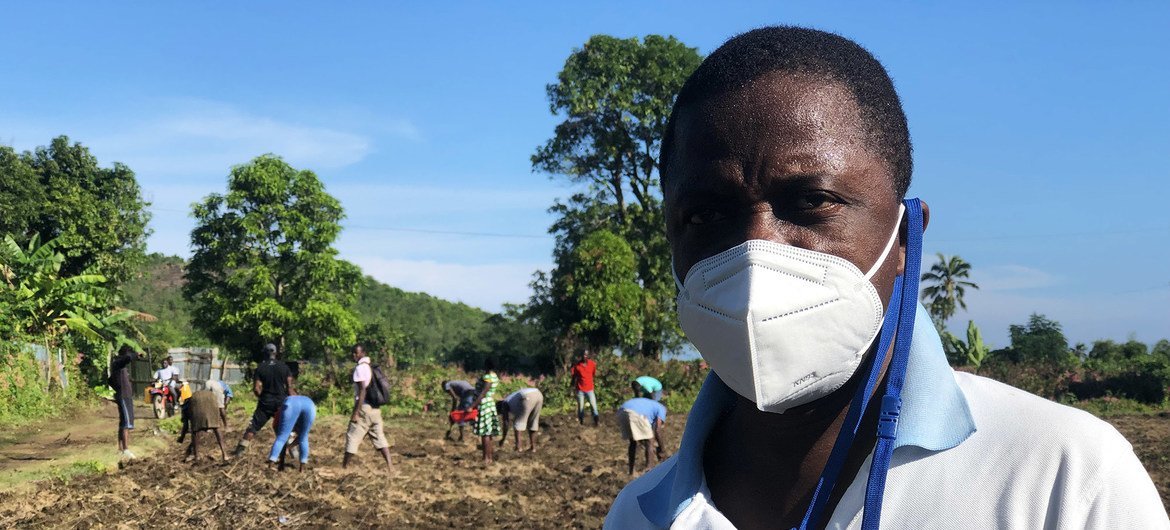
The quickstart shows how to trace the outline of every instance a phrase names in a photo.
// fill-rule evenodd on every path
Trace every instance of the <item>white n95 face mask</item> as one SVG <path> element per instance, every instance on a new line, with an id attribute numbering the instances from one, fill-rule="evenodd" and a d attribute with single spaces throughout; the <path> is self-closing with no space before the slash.
<path id="1" fill-rule="evenodd" d="M 883 319 L 883 305 L 870 280 L 892 250 L 901 222 L 903 206 L 884 250 L 866 274 L 842 257 L 762 240 L 750 240 L 693 265 L 680 285 L 677 301 L 681 328 L 722 381 L 738 394 L 754 402 L 761 411 L 780 413 L 823 397 L 838 389 L 854 374 L 880 330 Z"/>

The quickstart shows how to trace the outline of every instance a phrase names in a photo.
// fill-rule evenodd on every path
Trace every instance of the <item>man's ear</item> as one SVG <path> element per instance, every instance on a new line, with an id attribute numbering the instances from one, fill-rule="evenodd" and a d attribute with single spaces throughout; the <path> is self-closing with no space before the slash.
<path id="1" fill-rule="evenodd" d="M 899 255 L 900 257 L 897 272 L 898 275 L 903 275 L 905 271 L 906 257 L 906 244 L 908 237 L 907 227 L 903 222 L 899 232 Z M 929 224 L 930 216 L 930 211 L 929 206 L 926 201 L 920 200 L 922 215 L 923 231 L 925 232 Z"/>

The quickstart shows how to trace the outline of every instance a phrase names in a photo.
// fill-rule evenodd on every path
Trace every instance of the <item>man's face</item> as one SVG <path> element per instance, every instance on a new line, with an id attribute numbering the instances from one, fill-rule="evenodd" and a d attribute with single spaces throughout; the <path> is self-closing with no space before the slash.
<path id="1" fill-rule="evenodd" d="M 874 265 L 894 229 L 899 205 L 889 167 L 867 144 L 858 108 L 847 88 L 799 74 L 773 72 L 746 86 L 685 109 L 678 117 L 667 182 L 664 188 L 667 230 L 676 271 L 681 281 L 695 263 L 751 239 L 766 240 L 843 257 L 865 272 Z M 871 280 L 887 306 L 894 279 L 903 269 L 904 249 L 900 244 L 887 258 Z"/>
<path id="2" fill-rule="evenodd" d="M 364 349 L 360 346 L 353 348 L 352 358 L 355 362 L 361 359 L 364 355 Z"/>
<path id="3" fill-rule="evenodd" d="M 164 359 L 162 362 L 163 369 L 168 367 L 171 365 L 171 361 L 168 359 Z"/>

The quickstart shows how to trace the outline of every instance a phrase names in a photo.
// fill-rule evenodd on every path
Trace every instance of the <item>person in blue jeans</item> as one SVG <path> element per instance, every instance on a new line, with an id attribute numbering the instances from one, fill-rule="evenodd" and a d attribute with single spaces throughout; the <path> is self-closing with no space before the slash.
<path id="1" fill-rule="evenodd" d="M 307 463 L 309 455 L 309 433 L 316 416 L 316 407 L 312 400 L 306 396 L 297 395 L 287 397 L 275 417 L 274 430 L 277 435 L 269 455 L 269 466 L 279 461 L 278 469 L 283 470 L 285 466 L 285 456 L 288 442 L 291 434 L 295 432 L 297 437 L 299 462 L 298 471 L 303 471 L 303 466 Z"/>

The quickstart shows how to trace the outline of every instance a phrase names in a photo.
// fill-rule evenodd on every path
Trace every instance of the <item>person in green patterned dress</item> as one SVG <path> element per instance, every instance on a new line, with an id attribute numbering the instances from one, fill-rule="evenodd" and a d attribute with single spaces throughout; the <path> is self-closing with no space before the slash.
<path id="1" fill-rule="evenodd" d="M 476 385 L 478 409 L 478 416 L 475 422 L 473 430 L 474 434 L 481 437 L 483 460 L 486 463 L 493 463 L 493 443 L 492 438 L 500 434 L 500 424 L 495 405 L 495 391 L 499 383 L 499 378 L 494 369 L 494 361 L 488 358 L 484 364 L 486 372 L 479 380 Z"/>

